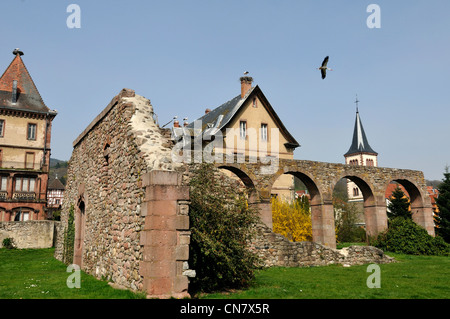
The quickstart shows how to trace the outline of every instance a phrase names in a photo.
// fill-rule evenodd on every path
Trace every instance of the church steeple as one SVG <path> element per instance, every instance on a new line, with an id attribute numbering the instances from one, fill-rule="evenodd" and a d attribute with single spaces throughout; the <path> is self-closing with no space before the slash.
<path id="1" fill-rule="evenodd" d="M 371 154 L 375 156 L 379 154 L 373 150 L 369 144 L 363 127 L 359 113 L 358 104 L 358 100 L 356 96 L 356 116 L 353 136 L 352 143 L 348 151 L 344 155 L 345 157 L 362 153 Z"/>
<path id="2" fill-rule="evenodd" d="M 346 164 L 350 165 L 369 166 L 378 166 L 378 161 L 377 157 L 378 153 L 373 150 L 369 144 L 362 124 L 359 112 L 358 105 L 358 100 L 357 96 L 355 101 L 356 107 L 356 116 L 352 143 L 348 151 L 344 155 Z M 361 191 L 355 183 L 350 180 L 347 180 L 347 188 L 349 201 L 363 201 L 363 195 Z"/>

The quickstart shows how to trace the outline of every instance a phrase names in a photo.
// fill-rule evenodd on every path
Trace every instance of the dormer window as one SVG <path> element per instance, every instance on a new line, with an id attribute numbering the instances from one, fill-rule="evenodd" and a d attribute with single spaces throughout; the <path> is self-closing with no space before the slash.
<path id="1" fill-rule="evenodd" d="M 13 80 L 12 95 L 12 102 L 14 105 L 17 101 L 17 80 Z"/>

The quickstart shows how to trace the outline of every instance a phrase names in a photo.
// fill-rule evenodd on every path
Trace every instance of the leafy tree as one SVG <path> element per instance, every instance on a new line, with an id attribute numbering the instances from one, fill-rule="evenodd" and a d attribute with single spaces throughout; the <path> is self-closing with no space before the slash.
<path id="1" fill-rule="evenodd" d="M 445 170 L 443 182 L 440 185 L 438 189 L 439 191 L 439 195 L 436 199 L 436 204 L 438 208 L 438 212 L 436 212 L 435 217 L 436 229 L 435 227 L 436 234 L 442 237 L 446 242 L 450 243 L 450 178 L 449 167 L 447 166 Z"/>
<path id="2" fill-rule="evenodd" d="M 366 233 L 363 227 L 357 226 L 358 218 L 361 213 L 358 208 L 356 203 L 351 203 L 343 201 L 338 198 L 333 198 L 333 203 L 335 211 L 335 218 L 337 241 L 340 242 L 364 242 L 366 238 Z"/>
<path id="3" fill-rule="evenodd" d="M 396 217 L 400 217 L 413 219 L 411 213 L 409 209 L 410 208 L 410 204 L 409 200 L 405 195 L 401 188 L 397 186 L 397 187 L 393 192 L 389 200 L 390 200 L 388 207 L 387 215 L 390 220 Z"/>
<path id="4" fill-rule="evenodd" d="M 210 164 L 200 164 L 198 168 L 194 169 L 190 184 L 190 223 L 191 227 L 190 262 L 192 268 L 196 270 L 196 277 L 190 282 L 190 290 L 195 293 L 201 291 L 207 292 L 235 288 L 242 288 L 248 286 L 254 278 L 254 272 L 258 266 L 259 260 L 257 256 L 247 248 L 247 242 L 252 239 L 255 224 L 259 222 L 259 216 L 257 210 L 249 207 L 245 195 L 235 182 L 223 175 L 219 175 L 217 170 Z"/>
<path id="5" fill-rule="evenodd" d="M 292 203 L 285 202 L 275 197 L 271 199 L 272 208 L 273 228 L 273 232 L 281 234 L 293 242 L 300 241 L 312 241 L 312 229 L 310 207 L 308 197 L 303 196 L 297 199 Z"/>

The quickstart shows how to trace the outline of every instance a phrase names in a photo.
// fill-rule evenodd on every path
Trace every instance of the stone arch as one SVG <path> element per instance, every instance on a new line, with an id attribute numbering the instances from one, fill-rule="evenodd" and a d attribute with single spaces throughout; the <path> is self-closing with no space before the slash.
<path id="1" fill-rule="evenodd" d="M 242 170 L 236 167 L 229 165 L 220 165 L 216 167 L 219 169 L 224 169 L 229 171 L 233 173 L 237 176 L 239 177 L 239 178 L 244 184 L 248 189 L 255 189 L 255 186 L 253 180 L 249 177 L 247 173 L 246 173 Z"/>
<path id="2" fill-rule="evenodd" d="M 285 174 L 293 175 L 302 181 L 307 188 L 310 194 L 310 205 L 319 205 L 323 203 L 323 199 L 317 183 L 314 180 L 312 176 L 305 172 L 296 170 L 287 170 L 286 173 L 283 169 L 274 174 L 271 179 L 269 191 L 270 191 L 273 185 L 277 179 L 281 176 Z"/>
<path id="3" fill-rule="evenodd" d="M 235 174 L 242 182 L 245 186 L 247 190 L 248 194 L 248 204 L 256 206 L 259 211 L 260 217 L 262 222 L 271 228 L 272 228 L 272 219 L 270 201 L 261 200 L 261 191 L 257 187 L 255 181 L 249 176 L 248 172 L 244 171 L 241 166 L 237 167 L 232 165 L 222 164 L 220 165 L 216 165 L 217 168 L 227 170 Z M 267 202 L 269 205 L 268 207 Z"/>
<path id="4" fill-rule="evenodd" d="M 426 229 L 429 234 L 433 236 L 435 235 L 434 226 L 433 215 L 431 203 L 430 199 L 427 195 L 426 191 L 422 190 L 415 182 L 411 180 L 406 177 L 396 177 L 392 179 L 385 185 L 384 190 L 386 190 L 391 182 L 396 182 L 403 186 L 407 192 L 409 196 L 411 208 L 412 217 L 415 222 L 419 225 Z"/>
<path id="5" fill-rule="evenodd" d="M 375 236 L 387 228 L 387 219 L 385 202 L 383 197 L 377 196 L 377 191 L 375 185 L 370 181 L 356 173 L 350 172 L 346 172 L 336 181 L 338 181 L 342 178 L 352 181 L 361 190 L 363 197 L 363 204 L 364 218 L 366 234 L 371 237 Z M 336 182 L 333 187 L 334 188 L 337 182 Z"/>
<path id="6" fill-rule="evenodd" d="M 269 187 L 269 193 L 272 186 L 277 179 L 279 177 L 284 174 L 290 174 L 300 179 L 308 189 L 310 196 L 311 217 L 313 241 L 330 247 L 335 248 L 336 244 L 334 221 L 334 213 L 331 198 L 327 199 L 320 187 L 321 185 L 316 181 L 312 175 L 305 171 L 293 168 L 288 169 L 282 169 L 272 176 Z M 271 208 L 270 210 L 270 218 L 271 216 Z"/>

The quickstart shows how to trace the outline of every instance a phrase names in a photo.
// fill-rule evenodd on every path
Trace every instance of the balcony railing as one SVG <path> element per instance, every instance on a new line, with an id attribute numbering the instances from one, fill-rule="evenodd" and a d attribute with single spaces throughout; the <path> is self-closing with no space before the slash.
<path id="1" fill-rule="evenodd" d="M 17 200 L 25 200 L 29 201 L 34 200 L 36 199 L 36 195 L 35 193 L 25 192 L 14 192 L 13 195 L 12 199 Z"/>
<path id="2" fill-rule="evenodd" d="M 42 170 L 43 168 L 42 163 L 35 163 L 37 162 L 32 163 L 28 163 L 17 161 L 6 161 L 2 160 L 1 162 L 0 160 L 0 169 L 13 169 L 32 170 Z"/>

